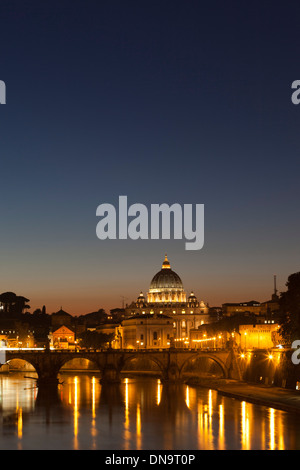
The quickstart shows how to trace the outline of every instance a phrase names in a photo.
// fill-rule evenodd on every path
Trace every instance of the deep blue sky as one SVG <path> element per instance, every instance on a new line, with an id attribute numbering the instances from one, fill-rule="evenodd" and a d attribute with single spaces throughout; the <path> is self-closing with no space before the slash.
<path id="1" fill-rule="evenodd" d="M 0 7 L 0 79 L 6 82 L 8 104 L 0 106 L 0 145 L 1 167 L 0 204 L 0 291 L 13 291 L 30 299 L 32 310 L 45 304 L 49 313 L 62 307 L 74 315 L 102 308 L 121 306 L 123 295 L 131 302 L 142 290 L 146 293 L 153 275 L 159 270 L 166 251 L 174 269 L 181 277 L 187 291 L 194 290 L 198 297 L 212 305 L 231 301 L 268 300 L 273 290 L 273 275 L 277 274 L 278 290 L 284 290 L 288 275 L 299 270 L 299 164 L 300 107 L 291 103 L 291 83 L 299 77 L 299 2 L 257 1 L 161 1 L 68 0 L 52 1 L 2 0 Z M 201 251 L 184 251 L 184 241 L 101 241 L 96 238 L 96 207 L 103 202 L 116 204 L 120 195 L 127 195 L 130 203 L 205 203 L 205 245 Z"/>

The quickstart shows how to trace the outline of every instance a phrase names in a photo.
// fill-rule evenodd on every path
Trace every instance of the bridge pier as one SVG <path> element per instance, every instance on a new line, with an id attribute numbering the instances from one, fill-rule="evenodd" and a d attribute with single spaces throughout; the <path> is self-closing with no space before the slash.
<path id="1" fill-rule="evenodd" d="M 120 372 L 113 364 L 107 364 L 101 372 L 101 376 L 100 383 L 102 384 L 106 384 L 121 383 L 121 379 Z"/>
<path id="2" fill-rule="evenodd" d="M 40 390 L 44 393 L 51 394 L 56 392 L 58 388 L 59 382 L 58 378 L 56 377 L 38 377 L 36 384 L 39 390 Z"/>
<path id="3" fill-rule="evenodd" d="M 181 377 L 180 371 L 178 366 L 176 363 L 172 362 L 162 371 L 162 383 L 172 383 L 177 384 L 175 383 L 180 383 L 183 381 Z"/>
<path id="4" fill-rule="evenodd" d="M 36 359 L 31 361 L 38 375 L 37 382 L 36 382 L 38 387 L 45 390 L 49 389 L 49 391 L 55 390 L 59 384 L 58 375 L 59 371 L 61 367 L 62 363 L 59 356 L 53 357 L 49 351 L 45 351 L 42 355 L 37 355 Z"/>

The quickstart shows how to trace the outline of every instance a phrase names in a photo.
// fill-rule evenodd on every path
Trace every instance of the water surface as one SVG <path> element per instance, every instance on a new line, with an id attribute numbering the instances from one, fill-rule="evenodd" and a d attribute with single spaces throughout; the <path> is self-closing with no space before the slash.
<path id="1" fill-rule="evenodd" d="M 108 386 L 100 384 L 98 375 L 92 373 L 62 374 L 59 379 L 64 382 L 58 387 L 57 394 L 47 396 L 39 391 L 35 386 L 34 374 L 12 373 L 0 376 L 0 449 L 24 449 L 109 450 L 113 449 L 124 450 L 146 449 L 157 450 L 255 450 L 259 449 L 274 450 L 300 450 L 300 440 L 299 417 L 290 413 L 221 396 L 216 391 L 204 388 L 184 385 L 163 386 L 157 378 L 124 378 L 121 384 Z"/>

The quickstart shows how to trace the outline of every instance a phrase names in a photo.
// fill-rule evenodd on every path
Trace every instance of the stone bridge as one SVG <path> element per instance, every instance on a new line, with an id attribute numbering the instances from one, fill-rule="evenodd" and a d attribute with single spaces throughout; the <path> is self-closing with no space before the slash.
<path id="1" fill-rule="evenodd" d="M 93 362 L 99 370 L 101 374 L 101 383 L 107 383 L 120 382 L 122 370 L 126 370 L 126 364 L 137 358 L 146 358 L 155 363 L 158 367 L 162 382 L 180 382 L 182 379 L 182 372 L 187 364 L 197 358 L 201 357 L 205 357 L 210 359 L 219 365 L 223 373 L 224 378 L 241 379 L 241 376 L 237 359 L 236 354 L 234 349 L 206 350 L 176 349 L 171 348 L 162 350 L 130 350 L 112 349 L 97 351 L 89 350 L 69 351 L 44 349 L 46 350 L 6 350 L 6 362 L 16 359 L 21 359 L 26 361 L 33 366 L 38 376 L 37 384 L 40 385 L 58 384 L 58 373 L 63 366 L 72 359 L 83 358 Z"/>

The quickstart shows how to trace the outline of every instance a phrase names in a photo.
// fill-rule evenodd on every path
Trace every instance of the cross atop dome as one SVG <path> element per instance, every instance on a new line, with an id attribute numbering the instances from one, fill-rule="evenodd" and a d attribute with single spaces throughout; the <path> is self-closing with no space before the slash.
<path id="1" fill-rule="evenodd" d="M 167 257 L 167 254 L 165 254 L 165 259 L 162 265 L 162 269 L 171 269 L 170 264 Z"/>

